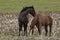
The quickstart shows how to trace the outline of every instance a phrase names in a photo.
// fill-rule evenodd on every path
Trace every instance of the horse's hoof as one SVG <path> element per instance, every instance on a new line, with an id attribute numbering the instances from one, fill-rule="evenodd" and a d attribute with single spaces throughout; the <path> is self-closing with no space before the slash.
<path id="1" fill-rule="evenodd" d="M 21 35 L 24 36 L 26 35 Z"/>
<path id="2" fill-rule="evenodd" d="M 20 35 L 21 34 L 17 35 L 20 36 Z"/>

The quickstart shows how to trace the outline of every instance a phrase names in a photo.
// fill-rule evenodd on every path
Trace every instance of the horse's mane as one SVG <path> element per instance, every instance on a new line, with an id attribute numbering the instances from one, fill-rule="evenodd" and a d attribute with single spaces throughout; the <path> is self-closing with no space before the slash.
<path id="1" fill-rule="evenodd" d="M 33 6 L 28 6 L 30 7 L 25 7 L 20 11 L 23 12 L 25 11 L 29 8 L 33 8 Z"/>

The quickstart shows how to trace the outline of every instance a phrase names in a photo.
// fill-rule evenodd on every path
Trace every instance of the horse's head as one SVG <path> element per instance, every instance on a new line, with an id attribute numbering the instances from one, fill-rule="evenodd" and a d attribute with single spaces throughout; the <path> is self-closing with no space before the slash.
<path id="1" fill-rule="evenodd" d="M 33 16 L 35 16 L 35 10 L 33 6 L 30 6 L 29 9 L 29 13 Z"/>
<path id="2" fill-rule="evenodd" d="M 28 7 L 24 7 L 21 12 L 24 12 L 29 13 L 33 16 L 35 16 L 35 11 L 33 6 L 26 6 Z"/>

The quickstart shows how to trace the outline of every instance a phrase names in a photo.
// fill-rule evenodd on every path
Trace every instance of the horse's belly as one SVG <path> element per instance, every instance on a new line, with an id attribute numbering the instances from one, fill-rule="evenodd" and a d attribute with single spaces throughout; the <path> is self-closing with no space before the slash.
<path id="1" fill-rule="evenodd" d="M 29 21 L 28 20 L 27 17 L 20 17 L 19 20 L 21 23 L 25 23 Z"/>

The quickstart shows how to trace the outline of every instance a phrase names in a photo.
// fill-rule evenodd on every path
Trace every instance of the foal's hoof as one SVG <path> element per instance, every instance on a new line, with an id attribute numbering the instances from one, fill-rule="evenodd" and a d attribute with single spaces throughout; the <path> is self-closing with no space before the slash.
<path id="1" fill-rule="evenodd" d="M 28 36 L 26 35 L 21 35 L 24 36 Z"/>
<path id="2" fill-rule="evenodd" d="M 41 33 L 38 34 L 41 35 Z"/>
<path id="3" fill-rule="evenodd" d="M 51 35 L 50 33 L 49 37 L 53 36 Z"/>
<path id="4" fill-rule="evenodd" d="M 44 35 L 47 36 L 47 34 Z"/>

